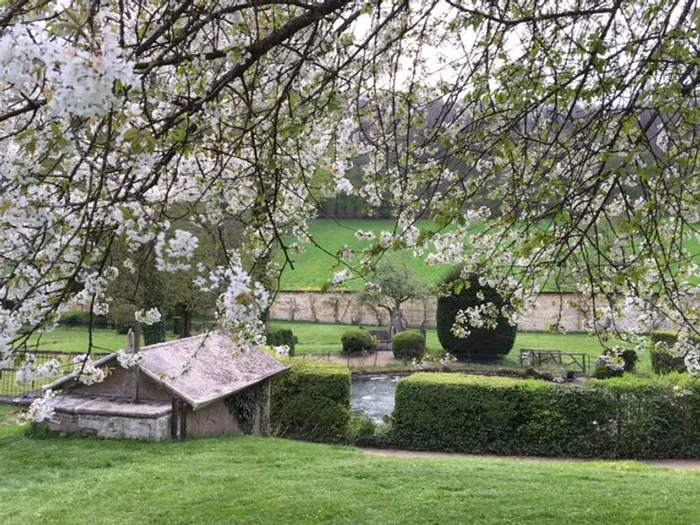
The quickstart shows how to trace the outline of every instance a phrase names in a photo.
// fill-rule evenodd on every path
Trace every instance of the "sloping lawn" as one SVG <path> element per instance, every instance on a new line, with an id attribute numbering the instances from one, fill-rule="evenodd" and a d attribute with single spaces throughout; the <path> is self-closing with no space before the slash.
<path id="1" fill-rule="evenodd" d="M 524 463 L 513 460 L 456 458 L 442 459 L 375 458 L 353 449 L 262 438 L 237 437 L 157 444 L 74 438 L 31 439 L 22 437 L 16 427 L 0 424 L 0 497 L 0 521 L 3 525 L 48 524 L 80 525 L 261 524 L 510 524 L 676 524 L 696 524 L 700 515 L 700 474 L 654 468 L 635 463 Z"/>
<path id="2" fill-rule="evenodd" d="M 364 248 L 370 245 L 370 241 L 360 241 L 355 236 L 356 230 L 373 231 L 379 237 L 381 231 L 393 231 L 396 225 L 394 220 L 316 220 L 311 223 L 310 232 L 316 241 L 323 249 L 308 244 L 305 252 L 299 255 L 291 255 L 294 265 L 294 269 L 287 267 L 282 275 L 281 290 L 318 290 L 342 268 L 333 268 L 337 263 L 336 259 L 325 252 L 335 253 L 345 245 L 349 246 L 358 254 Z M 430 284 L 437 284 L 449 270 L 449 265 L 429 266 L 425 264 L 424 259 L 415 257 L 409 252 L 404 253 L 392 252 L 385 255 L 387 259 L 398 263 L 405 264 L 423 280 Z M 357 290 L 364 284 L 356 278 L 343 284 L 340 289 Z M 428 221 L 418 221 L 417 227 L 437 230 L 437 226 Z M 355 256 L 354 264 L 359 262 L 359 256 Z M 280 253 L 278 257 L 282 260 L 284 256 Z"/>

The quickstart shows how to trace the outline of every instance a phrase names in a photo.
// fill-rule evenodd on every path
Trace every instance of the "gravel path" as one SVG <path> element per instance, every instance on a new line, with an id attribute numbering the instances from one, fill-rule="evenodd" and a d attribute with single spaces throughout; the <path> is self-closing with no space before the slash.
<path id="1" fill-rule="evenodd" d="M 595 463 L 608 462 L 613 463 L 616 461 L 608 460 L 593 460 L 573 458 L 557 458 L 525 456 L 472 455 L 455 453 L 429 452 L 383 449 L 360 448 L 365 454 L 377 456 L 403 458 L 434 458 L 449 459 L 460 458 L 483 459 L 504 459 L 515 460 L 527 463 L 554 463 L 558 462 L 577 463 Z M 665 468 L 674 470 L 695 471 L 700 471 L 700 460 L 651 460 L 640 462 L 653 467 Z"/>

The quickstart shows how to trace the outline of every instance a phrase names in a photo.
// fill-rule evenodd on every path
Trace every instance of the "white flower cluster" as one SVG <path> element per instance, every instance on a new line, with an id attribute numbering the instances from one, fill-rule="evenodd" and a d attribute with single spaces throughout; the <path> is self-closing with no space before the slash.
<path id="1" fill-rule="evenodd" d="M 188 271 L 191 267 L 191 263 L 186 261 L 191 260 L 199 244 L 198 238 L 189 232 L 184 230 L 176 230 L 174 236 L 166 244 L 165 233 L 162 232 L 158 235 L 155 249 L 156 251 L 156 266 L 158 270 L 167 272 Z"/>
<path id="2" fill-rule="evenodd" d="M 36 367 L 36 356 L 33 354 L 27 354 L 21 367 L 15 372 L 15 381 L 19 384 L 24 385 L 28 385 L 35 381 L 59 376 L 61 373 L 60 363 L 57 359 L 52 359 Z"/>
<path id="3" fill-rule="evenodd" d="M 259 313 L 266 309 L 270 301 L 269 292 L 261 285 L 252 281 L 251 277 L 239 264 L 224 271 L 223 279 L 226 284 L 226 290 L 218 297 L 219 315 L 220 323 L 224 328 L 232 331 L 243 328 L 248 329 L 252 336 L 261 332 L 258 327 Z"/>
<path id="4" fill-rule="evenodd" d="M 352 272 L 346 268 L 334 274 L 332 281 L 332 285 L 337 285 L 342 283 L 352 278 Z"/>
<path id="5" fill-rule="evenodd" d="M 451 331 L 455 337 L 462 338 L 466 338 L 471 332 L 471 328 L 485 328 L 493 330 L 497 328 L 501 311 L 495 303 L 490 302 L 486 302 L 481 304 L 458 311 L 455 317 L 455 321 L 451 329 Z"/>
<path id="6" fill-rule="evenodd" d="M 288 357 L 289 355 L 290 349 L 288 345 L 281 345 L 275 347 L 275 350 L 278 357 Z"/>
<path id="7" fill-rule="evenodd" d="M 0 39 L 0 84 L 11 86 L 19 92 L 32 93 L 38 79 L 43 77 L 43 92 L 48 95 L 48 108 L 58 117 L 72 116 L 95 118 L 105 115 L 116 101 L 114 90 L 115 82 L 125 86 L 138 84 L 138 79 L 133 72 L 133 66 L 121 58 L 117 35 L 112 32 L 108 24 L 104 24 L 99 39 L 100 48 L 94 52 L 79 48 L 69 49 L 65 43 L 56 43 L 42 23 L 10 27 Z"/>
<path id="8" fill-rule="evenodd" d="M 135 312 L 134 316 L 136 321 L 142 324 L 151 326 L 161 321 L 161 315 L 157 308 L 152 308 L 148 310 L 143 309 Z"/>
<path id="9" fill-rule="evenodd" d="M 618 349 L 614 348 L 614 349 L 609 350 L 604 354 L 599 356 L 596 360 L 596 366 L 602 366 L 607 368 L 611 373 L 620 373 L 624 371 L 625 363 Z"/>
<path id="10" fill-rule="evenodd" d="M 73 358 L 74 368 L 73 372 L 79 382 L 86 385 L 90 385 L 101 382 L 108 376 L 104 369 L 95 367 L 90 356 L 85 354 L 81 354 Z"/>
<path id="11" fill-rule="evenodd" d="M 128 353 L 122 350 L 123 351 L 118 352 L 117 357 L 118 362 L 122 368 L 129 369 L 140 365 L 144 360 L 145 356 L 142 352 Z"/>
<path id="12" fill-rule="evenodd" d="M 39 423 L 50 420 L 53 416 L 55 412 L 54 401 L 56 397 L 56 393 L 50 389 L 45 391 L 43 396 L 33 401 L 26 414 L 26 419 L 32 422 Z"/>
<path id="13" fill-rule="evenodd" d="M 376 236 L 374 232 L 370 231 L 357 230 L 355 233 L 355 237 L 359 240 L 367 241 L 369 240 L 373 240 L 377 237 Z"/>

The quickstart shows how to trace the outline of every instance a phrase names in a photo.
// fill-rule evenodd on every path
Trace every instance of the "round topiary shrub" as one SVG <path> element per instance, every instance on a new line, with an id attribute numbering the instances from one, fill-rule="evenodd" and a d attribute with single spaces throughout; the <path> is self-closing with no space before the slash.
<path id="1" fill-rule="evenodd" d="M 393 338 L 392 343 L 392 351 L 395 358 L 401 360 L 405 363 L 414 359 L 421 360 L 425 353 L 425 341 L 421 333 L 413 331 L 405 331 L 396 334 Z"/>
<path id="2" fill-rule="evenodd" d="M 372 352 L 376 350 L 378 345 L 377 341 L 368 331 L 361 329 L 347 330 L 342 336 L 341 341 L 343 346 L 342 353 L 346 355 L 364 352 Z"/>
<path id="3" fill-rule="evenodd" d="M 513 348 L 517 332 L 517 326 L 510 324 L 506 318 L 499 314 L 496 329 L 469 327 L 470 333 L 466 338 L 458 338 L 451 331 L 459 311 L 486 303 L 493 303 L 500 310 L 504 303 L 502 298 L 495 289 L 489 286 L 480 286 L 478 275 L 472 275 L 462 282 L 460 268 L 455 268 L 447 276 L 442 284 L 448 289 L 452 288 L 452 294 L 438 297 L 436 319 L 437 331 L 439 340 L 443 348 L 448 352 L 461 360 L 470 359 L 495 359 L 508 353 Z"/>

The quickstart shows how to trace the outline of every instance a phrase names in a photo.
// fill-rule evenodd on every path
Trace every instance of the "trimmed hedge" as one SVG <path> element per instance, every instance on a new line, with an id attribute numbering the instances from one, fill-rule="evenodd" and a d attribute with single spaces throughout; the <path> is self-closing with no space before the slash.
<path id="1" fill-rule="evenodd" d="M 451 331 L 459 311 L 478 306 L 484 303 L 493 303 L 500 309 L 503 305 L 503 299 L 494 288 L 488 286 L 480 287 L 478 275 L 471 275 L 465 283 L 470 285 L 464 289 L 458 289 L 459 293 L 439 297 L 437 302 L 436 321 L 437 332 L 440 343 L 445 350 L 459 359 L 494 359 L 508 354 L 513 347 L 517 333 L 517 326 L 512 325 L 503 316 L 499 315 L 498 323 L 495 329 L 483 328 L 470 328 L 470 334 L 465 338 L 458 338 Z M 448 287 L 461 279 L 461 271 L 460 267 L 455 267 L 446 277 L 442 284 Z M 483 300 L 476 295 L 480 290 L 483 294 Z"/>
<path id="2" fill-rule="evenodd" d="M 292 367 L 287 373 L 273 380 L 271 391 L 270 412 L 270 426 L 272 434 L 276 436 L 307 441 L 334 443 L 346 441 L 349 433 L 350 417 L 350 370 L 346 367 L 305 360 L 301 361 L 289 360 L 284 363 Z"/>
<path id="3" fill-rule="evenodd" d="M 425 353 L 425 339 L 421 333 L 414 331 L 406 331 L 395 334 L 392 340 L 392 351 L 395 358 L 401 360 L 405 363 L 414 359 L 421 360 Z"/>
<path id="4" fill-rule="evenodd" d="M 268 345 L 278 346 L 287 345 L 289 348 L 289 357 L 293 357 L 295 354 L 295 346 L 297 342 L 297 338 L 293 334 L 292 329 L 282 328 L 271 328 L 266 335 Z"/>
<path id="5" fill-rule="evenodd" d="M 359 353 L 365 351 L 373 352 L 377 350 L 378 342 L 369 332 L 363 329 L 353 329 L 345 332 L 344 333 L 341 338 L 342 346 L 342 353 L 345 355 Z"/>
<path id="6" fill-rule="evenodd" d="M 686 370 L 684 357 L 675 355 L 670 349 L 676 342 L 680 334 L 672 331 L 655 331 L 650 334 L 651 346 L 650 354 L 652 367 L 655 373 L 660 374 L 667 374 L 675 372 L 685 372 Z M 695 341 L 700 341 L 700 338 L 691 335 L 691 339 Z"/>
<path id="7" fill-rule="evenodd" d="M 393 445 L 402 448 L 488 454 L 507 454 L 613 458 L 663 458 L 700 457 L 700 386 L 693 386 L 686 376 L 678 374 L 647 380 L 629 376 L 601 381 L 592 379 L 581 385 L 558 385 L 550 382 L 494 377 L 420 373 L 399 381 L 396 394 L 396 405 L 393 415 Z"/>

